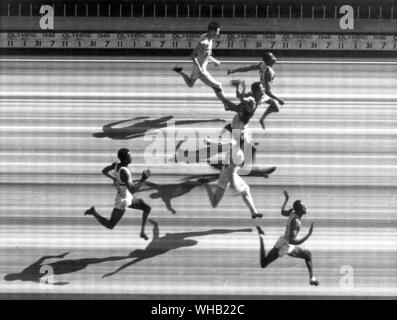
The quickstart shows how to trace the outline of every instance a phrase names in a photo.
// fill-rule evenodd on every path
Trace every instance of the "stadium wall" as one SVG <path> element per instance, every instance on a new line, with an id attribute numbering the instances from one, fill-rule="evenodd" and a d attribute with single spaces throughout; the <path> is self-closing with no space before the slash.
<path id="1" fill-rule="evenodd" d="M 215 19 L 221 24 L 221 36 L 216 42 L 217 54 L 230 55 L 258 55 L 258 51 L 271 50 L 282 55 L 298 54 L 341 55 L 348 53 L 352 55 L 383 55 L 397 57 L 397 19 L 355 19 L 353 30 L 341 30 L 339 19 L 273 18 L 241 18 L 149 17 L 88 17 L 54 16 L 54 30 L 42 30 L 39 23 L 41 16 L 32 16 L 2 16 L 0 24 L 0 54 L 7 54 L 17 52 L 32 54 L 38 53 L 57 54 L 150 54 L 185 55 L 189 53 L 200 35 L 205 32 L 208 22 Z"/>
<path id="2" fill-rule="evenodd" d="M 356 19 L 353 30 L 341 30 L 339 24 L 339 19 L 300 19 L 278 18 L 259 19 L 241 18 L 229 19 L 231 18 L 216 18 L 222 27 L 222 32 L 314 32 L 336 33 L 384 33 L 397 34 L 397 20 L 383 20 L 381 23 L 377 20 L 368 20 Z M 158 32 L 162 31 L 177 32 L 183 31 L 196 32 L 205 32 L 207 26 L 211 18 L 205 18 L 130 18 L 76 17 L 54 17 L 54 31 L 128 31 L 132 32 L 141 31 L 145 31 Z M 14 17 L 1 17 L 0 30 L 5 31 L 43 31 L 40 27 L 39 23 L 40 17 Z"/>

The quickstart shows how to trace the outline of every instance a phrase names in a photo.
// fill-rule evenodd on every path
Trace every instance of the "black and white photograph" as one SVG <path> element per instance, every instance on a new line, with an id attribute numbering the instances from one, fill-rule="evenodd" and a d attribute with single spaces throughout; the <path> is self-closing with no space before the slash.
<path id="1" fill-rule="evenodd" d="M 246 300 L 306 300 L 397 299 L 397 0 L 0 0 L 0 300 L 54 300 L 77 299 L 148 300 L 154 303 L 145 306 L 146 315 L 179 317 L 247 314 Z M 202 301 L 191 307 L 171 302 L 178 300 Z"/>

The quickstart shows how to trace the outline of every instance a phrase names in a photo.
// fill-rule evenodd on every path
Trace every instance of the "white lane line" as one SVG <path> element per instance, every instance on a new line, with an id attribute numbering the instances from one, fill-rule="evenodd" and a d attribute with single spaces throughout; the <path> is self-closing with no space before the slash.
<path id="1" fill-rule="evenodd" d="M 385 128 L 338 128 L 337 130 L 334 128 L 323 128 L 304 126 L 306 127 L 280 128 L 275 128 L 267 129 L 266 132 L 274 134 L 312 134 L 316 135 L 325 134 L 342 134 L 365 135 L 382 135 L 384 134 L 392 136 L 397 134 L 397 129 Z M 0 132 L 15 132 L 22 133 L 26 132 L 30 133 L 39 132 L 52 132 L 54 133 L 59 132 L 63 133 L 64 132 L 72 133 L 73 132 L 82 133 L 86 132 L 90 133 L 94 130 L 102 129 L 97 126 L 51 126 L 47 125 L 45 126 L 7 125 L 0 127 Z M 190 126 L 188 127 L 180 127 L 179 130 L 186 130 L 198 132 L 204 127 L 200 126 Z M 204 129 L 207 131 L 218 131 L 219 127 L 209 127 Z M 163 128 L 153 129 L 146 132 L 153 132 L 164 129 L 165 130 L 170 128 L 165 127 Z M 252 131 L 262 132 L 264 130 L 255 128 Z M 115 127 L 114 129 L 124 130 L 124 128 Z M 140 134 L 142 132 L 136 132 Z"/>
<path id="2" fill-rule="evenodd" d="M 125 298 L 123 295 L 141 296 L 144 295 L 154 295 L 158 300 L 158 297 L 181 295 L 187 296 L 192 295 L 212 296 L 217 295 L 230 295 L 235 296 L 237 292 L 239 296 L 265 296 L 270 297 L 284 295 L 287 297 L 296 296 L 301 297 L 322 296 L 341 297 L 362 296 L 366 297 L 389 296 L 393 298 L 397 295 L 397 289 L 392 287 L 387 287 L 371 286 L 369 283 L 364 286 L 349 288 L 343 288 L 322 284 L 320 288 L 313 289 L 310 285 L 306 287 L 301 285 L 302 278 L 295 278 L 294 283 L 289 282 L 288 286 L 263 284 L 260 280 L 255 282 L 244 285 L 241 281 L 236 285 L 231 283 L 226 285 L 211 284 L 198 282 L 188 283 L 182 278 L 178 284 L 174 280 L 164 281 L 163 275 L 156 275 L 155 279 L 150 282 L 154 285 L 148 285 L 147 276 L 144 280 L 140 279 L 134 279 L 133 285 L 124 279 L 115 282 L 99 284 L 99 281 L 83 283 L 81 281 L 72 282 L 66 286 L 59 286 L 41 287 L 36 283 L 23 283 L 5 282 L 0 284 L 0 292 L 4 292 L 9 295 L 22 293 L 27 294 L 30 299 L 32 294 L 51 294 L 51 297 L 57 297 L 56 294 L 60 294 L 60 298 L 64 294 L 75 294 L 79 297 L 89 294 L 91 295 L 102 294 L 108 299 L 112 299 L 120 297 Z M 258 274 L 263 278 L 262 270 L 254 270 L 250 274 Z"/>
<path id="3" fill-rule="evenodd" d="M 284 160 L 295 159 L 293 160 L 299 159 L 303 160 L 308 159 L 336 159 L 353 158 L 356 160 L 397 160 L 397 155 L 393 153 L 387 154 L 356 154 L 334 153 L 325 154 L 309 153 L 301 153 L 287 154 L 273 153 L 269 152 L 269 153 L 256 155 L 258 159 L 267 159 L 276 158 Z M 112 160 L 114 157 L 114 152 L 91 152 L 67 151 L 49 150 L 48 152 L 40 151 L 36 152 L 20 150 L 11 152 L 9 151 L 0 152 L 0 159 L 4 158 L 4 159 L 23 155 L 24 156 L 29 157 L 29 156 L 54 158 L 58 159 L 63 158 L 81 158 L 85 161 L 90 158 L 98 159 L 99 158 Z M 167 153 L 159 153 L 162 155 L 167 155 Z M 48 159 L 44 162 L 47 163 Z M 10 162 L 13 164 L 16 162 Z"/>
<path id="4" fill-rule="evenodd" d="M 397 161 L 397 155 L 393 154 L 353 154 L 337 153 L 339 154 L 331 153 L 326 154 L 306 153 L 297 153 L 291 154 L 268 153 L 257 155 L 257 159 L 264 161 L 267 159 L 278 159 L 281 161 L 292 160 L 296 161 L 303 160 L 310 160 L 314 159 L 319 160 L 346 160 L 358 161 L 362 160 L 375 161 Z M 47 152 L 40 151 L 34 152 L 21 150 L 12 152 L 8 151 L 0 152 L 0 164 L 7 162 L 5 159 L 15 158 L 19 156 L 34 157 L 36 161 L 41 157 L 45 157 L 45 163 L 48 163 L 51 158 L 56 160 L 51 162 L 61 163 L 65 163 L 65 160 L 60 161 L 62 158 L 70 161 L 76 159 L 84 159 L 84 161 L 93 158 L 97 160 L 102 159 L 106 160 L 115 158 L 113 152 L 86 152 L 72 151 L 74 152 L 66 151 L 51 150 Z M 169 153 L 159 153 L 160 156 L 165 156 Z M 23 163 L 24 166 L 32 164 L 32 161 L 27 163 Z M 16 162 L 12 162 L 13 165 Z"/>
<path id="5" fill-rule="evenodd" d="M 192 60 L 178 60 L 144 59 L 128 59 L 118 60 L 96 59 L 36 59 L 14 58 L 12 59 L 8 58 L 0 59 L 0 62 L 60 62 L 67 63 L 71 62 L 98 63 L 192 63 Z M 294 60 L 282 61 L 278 61 L 279 64 L 333 64 L 350 65 L 354 64 L 365 65 L 397 65 L 397 61 L 330 61 L 314 60 L 304 61 Z M 251 64 L 254 60 L 223 60 L 222 63 L 232 63 L 245 64 L 243 63 Z"/>
<path id="6" fill-rule="evenodd" d="M 397 120 L 391 119 L 390 114 L 382 118 L 380 117 L 375 119 L 367 117 L 363 119 L 358 118 L 358 116 L 368 116 L 368 114 L 363 112 L 357 112 L 348 119 L 345 114 L 334 118 L 329 117 L 323 120 L 321 112 L 316 113 L 320 113 L 317 118 L 300 119 L 285 117 L 282 119 L 276 119 L 272 122 L 282 123 L 290 121 L 305 123 L 339 123 L 354 122 L 355 125 L 362 124 L 377 124 L 382 123 L 391 124 Z M 90 117 L 87 120 L 87 116 L 56 116 L 51 115 L 45 116 L 34 116 L 26 115 L 24 110 L 20 110 L 25 113 L 21 115 L 5 116 L 0 116 L 0 121 L 16 121 L 24 123 L 28 120 L 31 121 L 46 121 L 51 120 L 60 123 L 65 123 L 68 121 L 84 121 L 85 123 L 97 121 L 109 121 L 120 122 L 119 117 Z M 118 124 L 121 129 L 124 123 L 129 123 L 140 120 L 138 119 L 123 120 L 121 124 Z M 199 121 L 205 127 L 213 125 L 213 121 Z M 220 123 L 229 123 L 226 119 L 217 121 Z M 186 120 L 176 119 L 176 120 L 172 118 L 168 121 L 184 121 Z M 82 110 L 85 115 L 86 111 Z M 18 114 L 13 109 L 14 113 Z M 9 122 L 4 124 L 9 125 Z"/>
<path id="7" fill-rule="evenodd" d="M 337 123 L 354 122 L 354 125 L 363 124 L 373 124 L 382 123 L 382 126 L 386 122 L 385 124 L 392 124 L 397 120 L 391 119 L 389 114 L 383 118 L 371 119 L 372 118 L 358 119 L 357 118 L 359 114 L 355 114 L 350 118 L 346 118 L 346 115 L 342 115 L 338 118 L 331 119 L 331 118 L 326 119 L 318 118 L 302 119 L 290 118 L 276 119 L 272 121 L 275 122 L 282 123 L 287 121 L 291 121 L 303 123 L 333 123 Z M 0 116 L 0 121 L 16 121 L 25 122 L 26 120 L 45 121 L 50 120 L 54 120 L 60 123 L 66 123 L 66 121 L 82 121 L 87 122 L 102 121 L 106 120 L 109 121 L 120 122 L 119 117 L 112 118 L 103 116 L 104 117 L 91 117 L 91 114 L 87 120 L 87 116 L 76 117 L 70 117 L 64 116 L 61 118 L 58 116 L 43 116 L 39 117 L 26 115 L 25 114 L 20 116 Z M 118 125 L 120 126 L 125 123 L 130 123 L 134 121 L 139 121 L 139 119 L 132 119 L 121 122 L 123 123 Z M 206 121 L 202 121 L 202 125 L 211 125 L 213 122 Z M 230 121 L 223 120 L 225 121 L 219 120 L 218 123 L 227 123 Z M 169 120 L 181 121 L 185 121 L 180 119 L 171 119 Z M 84 112 L 86 110 L 81 110 Z M 118 128 L 122 129 L 123 127 Z M 189 123 L 185 124 L 188 125 Z"/>
<path id="8" fill-rule="evenodd" d="M 28 226 L 29 234 L 19 226 L 16 227 L 7 225 L 12 230 L 0 238 L 0 248 L 21 247 L 67 248 L 106 249 L 129 249 L 133 247 L 142 247 L 137 240 L 126 240 L 126 234 L 121 237 L 108 237 L 94 229 L 85 227 L 76 229 L 72 233 L 68 225 L 67 229 L 61 228 L 52 229 L 47 226 L 42 227 Z M 311 250 L 316 251 L 326 251 L 330 253 L 339 252 L 363 251 L 386 252 L 393 252 L 397 244 L 396 239 L 392 234 L 396 231 L 392 229 L 386 232 L 382 229 L 370 229 L 366 228 L 362 234 L 355 234 L 353 235 L 338 228 L 336 232 L 325 233 L 321 235 L 317 235 L 317 240 L 310 243 Z M 241 237 L 238 241 L 216 242 L 215 246 L 213 237 L 212 239 L 200 239 L 200 245 L 189 249 L 191 251 L 216 250 L 258 250 L 252 246 L 252 239 L 242 239 Z M 267 245 L 271 247 L 280 235 L 280 231 L 268 231 L 269 238 Z"/>
<path id="9" fill-rule="evenodd" d="M 91 92 L 61 91 L 51 92 L 29 91 L 20 92 L 20 91 L 11 92 L 7 91 L 0 91 L 0 99 L 3 100 L 13 98 L 20 99 L 36 97 L 40 98 L 45 97 L 58 99 L 64 97 L 69 100 L 71 97 L 88 99 L 89 98 L 96 98 L 100 97 L 107 98 L 122 98 L 130 100 L 140 98 L 148 98 L 148 92 L 136 92 L 132 93 L 128 92 Z M 397 100 L 397 94 L 393 93 L 389 94 L 363 94 L 358 96 L 357 94 L 336 94 L 312 93 L 308 94 L 302 93 L 296 93 L 292 94 L 287 94 L 284 96 L 286 100 L 303 99 L 308 99 L 312 100 L 319 99 L 323 101 L 328 100 L 345 99 L 349 99 L 366 103 L 368 101 L 377 99 L 377 101 L 393 100 Z M 157 95 L 157 100 L 151 100 L 157 102 L 162 99 L 174 99 L 177 97 L 195 99 L 195 98 L 200 99 L 213 101 L 217 104 L 217 101 L 211 97 L 198 92 L 189 94 L 183 93 L 165 92 L 160 95 Z"/>
<path id="10" fill-rule="evenodd" d="M 73 104 L 73 108 L 77 104 L 84 104 L 84 108 L 89 107 L 88 104 L 110 104 L 108 103 L 130 106 L 131 101 L 137 104 L 144 104 L 152 106 L 154 101 L 147 99 L 137 98 L 131 97 L 131 99 L 91 99 L 93 98 L 85 99 L 55 99 L 51 98 L 47 99 L 34 99 L 28 98 L 8 99 L 6 98 L 2 99 L 0 95 L 0 104 L 8 104 L 34 103 L 35 105 L 28 107 L 33 108 L 39 108 L 45 110 L 47 110 L 40 105 L 46 102 L 46 104 L 67 105 Z M 393 106 L 397 105 L 395 103 L 386 101 L 345 101 L 341 96 L 339 100 L 343 100 L 343 109 L 346 109 L 347 105 L 351 105 L 358 106 L 366 110 L 370 106 L 377 105 Z M 195 102 L 187 98 L 186 99 L 172 100 L 172 99 L 161 101 L 162 105 L 167 105 L 175 106 L 175 104 L 182 105 L 186 108 L 186 103 L 194 103 L 202 107 L 203 103 L 212 107 L 217 103 L 217 100 L 200 100 L 199 102 Z M 304 105 L 305 107 L 314 105 L 315 106 L 326 105 L 324 106 L 333 105 L 340 105 L 342 101 L 315 101 L 294 99 L 294 100 L 287 101 L 289 105 Z M 50 110 L 59 109 L 64 109 L 61 107 L 54 106 Z M 392 110 L 396 110 L 394 107 Z"/>
<path id="11" fill-rule="evenodd" d="M 75 167 L 81 167 L 102 166 L 104 162 L 92 162 L 88 163 L 80 162 L 71 162 L 72 158 L 68 161 L 56 162 L 42 161 L 44 162 L 13 162 L 1 161 L 0 164 L 1 165 L 0 172 L 6 172 L 9 168 L 11 173 L 11 168 L 24 167 L 21 171 L 30 167 L 41 167 L 45 169 L 49 167 L 58 167 L 62 166 Z M 359 170 L 361 169 L 384 168 L 397 169 L 397 165 L 393 164 L 392 165 L 366 164 L 347 164 L 344 161 L 343 164 L 317 164 L 279 164 L 278 167 L 282 167 L 311 168 L 335 168 L 340 169 L 347 168 L 351 168 Z M 166 163 L 162 164 L 157 163 L 153 163 L 153 166 L 160 168 L 166 167 L 168 169 L 170 165 L 174 167 L 180 168 L 182 166 L 178 163 Z M 201 162 L 203 163 L 196 163 L 194 166 L 207 168 L 208 164 Z M 162 153 L 159 155 L 168 155 L 163 153 Z"/>

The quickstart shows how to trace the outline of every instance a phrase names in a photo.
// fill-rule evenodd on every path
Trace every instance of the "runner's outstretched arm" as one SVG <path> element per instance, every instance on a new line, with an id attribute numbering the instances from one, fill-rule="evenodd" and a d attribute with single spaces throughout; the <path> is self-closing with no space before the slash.
<path id="1" fill-rule="evenodd" d="M 289 199 L 289 195 L 287 191 L 285 190 L 284 189 L 285 200 L 282 206 L 281 210 L 281 214 L 284 216 L 289 216 L 293 210 L 291 209 L 287 210 L 285 209 Z"/>
<path id="2" fill-rule="evenodd" d="M 211 55 L 210 57 L 209 55 L 209 61 L 210 61 L 216 65 L 214 66 L 219 66 L 221 63 L 222 62 L 218 60 Z"/>
<path id="3" fill-rule="evenodd" d="M 252 71 L 256 70 L 259 70 L 260 68 L 260 64 L 255 64 L 245 67 L 240 67 L 232 70 L 228 70 L 227 74 L 229 75 L 231 74 L 241 72 L 239 73 Z"/>

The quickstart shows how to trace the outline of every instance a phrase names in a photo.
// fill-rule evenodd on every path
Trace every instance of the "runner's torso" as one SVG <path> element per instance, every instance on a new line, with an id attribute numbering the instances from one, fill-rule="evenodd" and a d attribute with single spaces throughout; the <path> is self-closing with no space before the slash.
<path id="1" fill-rule="evenodd" d="M 209 39 L 207 34 L 203 34 L 199 40 L 199 44 L 197 48 L 196 49 L 196 56 L 200 65 L 205 67 L 208 63 L 209 55 L 210 57 L 212 53 L 212 49 L 213 41 Z"/>
<path id="2" fill-rule="evenodd" d="M 114 168 L 113 174 L 116 178 L 115 186 L 117 191 L 117 195 L 122 198 L 123 198 L 127 197 L 130 192 L 128 190 L 126 185 L 121 179 L 121 172 L 122 170 L 128 174 L 129 176 L 129 172 L 128 169 L 122 166 L 121 165 L 120 163 L 116 163 L 115 170 Z"/>
<path id="3" fill-rule="evenodd" d="M 246 127 L 247 126 L 249 121 L 253 116 L 255 112 L 255 101 L 253 97 L 247 97 L 243 99 L 243 104 L 250 104 L 249 108 L 247 108 L 253 111 L 251 112 L 247 112 L 245 106 L 243 105 L 241 109 L 234 117 L 232 123 L 232 129 L 238 129 L 242 132 Z"/>
<path id="4" fill-rule="evenodd" d="M 226 172 L 229 178 L 232 174 L 236 174 L 238 171 L 240 167 L 240 166 L 233 164 L 225 164 L 222 168 L 222 172 L 223 170 L 225 174 Z"/>
<path id="5" fill-rule="evenodd" d="M 297 232 L 298 234 L 300 230 L 301 222 L 299 216 L 292 212 L 289 217 L 287 222 L 286 229 L 284 235 L 285 240 L 289 243 L 290 233 L 291 235 L 292 228 L 291 228 L 293 220 L 295 219 L 297 223 Z"/>
<path id="6" fill-rule="evenodd" d="M 271 81 L 272 83 L 275 77 L 275 73 L 273 69 L 269 66 L 267 66 L 263 61 L 260 65 L 259 73 L 260 77 L 260 81 L 265 87 L 266 85 L 266 73 L 270 73 L 271 77 Z"/>

